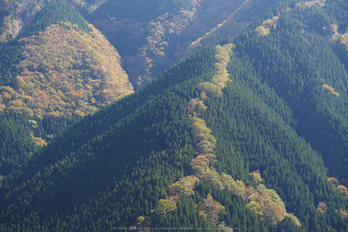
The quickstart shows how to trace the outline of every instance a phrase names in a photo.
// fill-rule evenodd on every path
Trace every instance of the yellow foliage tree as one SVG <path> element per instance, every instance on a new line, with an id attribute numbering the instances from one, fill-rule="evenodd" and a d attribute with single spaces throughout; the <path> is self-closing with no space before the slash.
<path id="1" fill-rule="evenodd" d="M 259 37 L 264 36 L 266 36 L 270 34 L 270 32 L 269 28 L 265 28 L 264 26 L 259 26 L 261 27 L 256 28 L 254 32 L 255 35 Z"/>
<path id="2" fill-rule="evenodd" d="M 169 189 L 169 195 L 172 196 L 183 194 L 187 196 L 190 196 L 194 194 L 194 192 L 193 190 L 195 186 L 199 181 L 195 176 L 189 176 L 182 178 L 178 181 L 170 186 Z"/>
<path id="3" fill-rule="evenodd" d="M 214 225 L 217 225 L 219 221 L 219 213 L 225 211 L 225 207 L 221 205 L 221 203 L 214 200 L 210 194 L 208 194 L 206 199 L 204 200 L 204 204 L 202 203 L 198 204 L 197 207 L 201 214 L 202 214 L 207 217 L 210 222 Z"/>
<path id="4" fill-rule="evenodd" d="M 328 208 L 324 202 L 319 202 L 318 207 L 317 205 L 317 210 L 322 213 L 327 213 Z"/>
<path id="5" fill-rule="evenodd" d="M 345 186 L 341 185 L 340 185 L 336 188 L 347 200 L 348 198 L 348 190 Z"/>
<path id="6" fill-rule="evenodd" d="M 175 201 L 171 201 L 168 199 L 162 199 L 158 201 L 153 211 L 153 214 L 157 217 L 161 219 L 162 219 L 168 214 L 173 211 L 177 208 L 176 203 Z"/>
<path id="7" fill-rule="evenodd" d="M 285 216 L 290 218 L 294 224 L 300 227 L 301 225 L 301 224 L 298 218 L 292 214 L 288 214 L 288 212 Z"/>
<path id="8" fill-rule="evenodd" d="M 12 109 L 32 110 L 35 115 L 43 116 L 50 113 L 53 117 L 60 116 L 69 116 L 81 117 L 117 100 L 122 97 L 133 92 L 133 88 L 129 82 L 128 77 L 120 65 L 120 56 L 100 32 L 90 25 L 91 32 L 80 31 L 77 26 L 73 25 L 66 21 L 46 28 L 39 36 L 32 36 L 20 39 L 19 43 L 22 48 L 22 54 L 25 59 L 20 62 L 18 66 L 20 74 L 17 78 L 17 87 L 13 90 L 16 94 L 12 94 L 8 91 L 1 91 L 4 98 L 16 95 L 16 102 L 6 103 L 6 107 Z"/>
<path id="9" fill-rule="evenodd" d="M 256 215 L 262 216 L 264 215 L 262 211 L 262 208 L 260 204 L 254 201 L 251 201 L 251 202 L 247 204 L 247 208 L 253 213 L 258 214 Z"/>
<path id="10" fill-rule="evenodd" d="M 199 89 L 209 97 L 221 97 L 222 95 L 221 88 L 215 84 L 207 82 L 199 84 Z"/>

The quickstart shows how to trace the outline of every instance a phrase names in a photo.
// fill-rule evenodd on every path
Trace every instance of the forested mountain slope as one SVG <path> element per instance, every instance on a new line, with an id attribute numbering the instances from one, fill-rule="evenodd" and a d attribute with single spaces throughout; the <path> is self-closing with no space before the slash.
<path id="1" fill-rule="evenodd" d="M 347 77 L 346 70 L 328 41 L 336 33 L 329 28 L 338 28 L 337 33 L 342 33 L 339 28 L 344 25 L 334 13 L 332 3 L 344 10 L 345 1 L 300 3 L 292 1 L 276 5 L 233 41 L 226 39 L 215 45 L 204 48 L 176 65 L 141 90 L 79 121 L 30 158 L 21 168 L 2 179 L 0 188 L 1 202 L 0 223 L 4 231 L 38 231 L 75 231 L 106 230 L 135 227 L 178 227 L 209 228 L 244 231 L 347 231 L 348 227 L 346 188 L 327 176 L 333 176 L 340 180 L 347 179 L 347 140 Z"/>
<path id="2" fill-rule="evenodd" d="M 41 146 L 58 134 L 75 120 L 92 113 L 128 94 L 133 93 L 133 88 L 128 79 L 127 75 L 121 65 L 121 59 L 118 53 L 99 31 L 85 21 L 79 13 L 62 0 L 49 1 L 35 16 L 27 26 L 16 38 L 1 45 L 0 50 L 0 68 L 1 74 L 0 85 L 0 111 L 4 118 L 9 118 L 9 115 L 24 114 L 2 123 L 7 129 L 1 127 L 4 144 L 0 148 L 0 154 L 2 166 L 0 174 L 6 174 L 14 168 L 20 165 L 36 150 L 34 144 Z M 26 131 L 22 136 L 17 135 L 17 130 Z M 32 143 L 27 142 L 32 139 Z"/>
<path id="3" fill-rule="evenodd" d="M 37 12 L 39 12 L 48 1 L 22 1 L 6 0 L 1 2 L 0 7 L 0 43 L 2 44 L 16 37 L 24 27 L 30 24 L 34 17 Z"/>
<path id="4" fill-rule="evenodd" d="M 157 0 L 145 1 L 132 1 L 110 0 L 103 3 L 90 14 L 84 16 L 100 30 L 120 53 L 125 63 L 125 68 L 134 87 L 138 89 L 143 86 L 180 60 L 203 46 L 213 43 L 218 40 L 228 36 L 234 37 L 269 7 L 279 0 L 262 1 L 258 0 L 240 0 L 236 1 L 214 0 L 196 0 L 162 1 Z"/>
<path id="5" fill-rule="evenodd" d="M 66 19 L 71 22 L 77 23 L 81 29 L 86 29 L 87 27 L 81 15 L 76 12 L 77 11 L 62 2 L 52 1 L 54 2 L 43 0 L 38 1 L 36 0 L 6 0 L 1 2 L 0 9 L 0 43 L 2 44 L 7 42 L 15 38 L 22 32 L 25 30 L 28 32 L 33 32 L 33 23 L 37 30 L 42 30 L 51 25 L 58 22 L 58 20 L 62 20 Z M 31 30 L 26 30 L 27 26 L 31 26 Z M 38 29 L 38 20 L 40 25 Z M 45 7 L 48 3 L 49 7 Z M 42 17 L 46 18 L 42 21 Z M 47 14 L 49 11 L 51 15 Z M 23 32 L 21 36 L 23 37 Z M 35 15 L 38 14 L 39 16 Z"/>
<path id="6" fill-rule="evenodd" d="M 174 66 L 157 79 L 138 91 L 78 121 L 34 154 L 28 152 L 33 144 L 24 139 L 19 149 L 28 151 L 27 161 L 18 169 L 0 179 L 0 228 L 5 231 L 97 231 L 150 228 L 209 228 L 213 230 L 242 231 L 348 231 L 348 190 L 335 179 L 344 184 L 348 178 L 347 168 L 348 126 L 346 55 L 346 22 L 343 16 L 348 14 L 347 4 L 344 0 L 329 1 L 322 0 L 308 2 L 290 1 L 278 3 L 233 40 L 227 39 L 198 51 Z M 31 135 L 24 127 L 31 127 L 34 133 L 43 133 L 45 125 L 56 122 L 59 129 L 67 122 L 43 119 L 35 122 L 23 114 L 6 111 L 0 119 L 3 127 L 19 122 L 16 128 L 3 130 L 2 138 L 15 141 L 18 137 Z M 78 30 L 71 24 L 62 22 L 42 31 L 41 35 L 56 30 L 77 35 L 92 35 L 94 29 Z M 19 148 L 4 145 L 4 150 L 12 151 Z"/>
<path id="7" fill-rule="evenodd" d="M 75 7 L 91 22 L 101 29 L 106 36 L 122 55 L 123 67 L 120 66 L 120 57 L 98 31 L 86 23 L 84 18 L 78 12 L 63 1 L 10 0 L 1 2 L 0 15 L 1 39 L 0 58 L 1 84 L 0 110 L 8 109 L 12 112 L 17 111 L 25 111 L 29 119 L 24 122 L 20 121 L 16 122 L 24 131 L 26 127 L 31 137 L 23 140 L 33 140 L 32 144 L 43 145 L 73 121 L 106 105 L 124 95 L 132 92 L 132 87 L 123 69 L 127 70 L 130 81 L 134 84 L 136 89 L 144 85 L 182 58 L 190 54 L 201 46 L 210 43 L 227 35 L 235 36 L 266 8 L 278 0 L 269 1 L 265 4 L 259 0 L 239 1 L 190 1 L 186 0 L 174 1 L 112 1 L 101 4 L 105 1 L 66 1 Z M 11 161 L 11 156 L 26 157 L 35 150 L 27 148 L 15 149 L 10 151 L 5 149 L 8 144 L 0 147 L 2 164 L 0 174 L 4 174 L 23 163 L 27 158 Z M 9 137 L 16 137 L 15 130 L 10 130 Z M 23 147 L 12 142 L 11 147 Z M 12 168 L 7 167 L 10 161 Z"/>
<path id="8" fill-rule="evenodd" d="M 346 152 L 348 148 L 347 134 L 348 130 L 347 97 L 347 73 L 342 64 L 346 59 L 339 60 L 325 40 L 335 35 L 332 29 L 343 26 L 334 13 L 332 4 L 348 13 L 347 4 L 343 1 L 321 1 L 299 4 L 294 1 L 282 12 L 276 9 L 266 15 L 238 39 L 236 45 L 236 52 L 241 59 L 251 64 L 252 70 L 257 76 L 257 82 L 265 83 L 274 89 L 278 96 L 286 102 L 292 110 L 296 119 L 294 126 L 299 135 L 304 137 L 314 149 L 321 153 L 329 170 L 331 175 L 347 178 L 347 157 Z M 263 21 L 262 25 L 257 27 Z"/>

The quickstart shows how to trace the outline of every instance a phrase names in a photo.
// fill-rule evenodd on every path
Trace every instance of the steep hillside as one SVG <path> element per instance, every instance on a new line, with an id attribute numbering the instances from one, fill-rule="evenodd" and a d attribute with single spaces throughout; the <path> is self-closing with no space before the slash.
<path id="1" fill-rule="evenodd" d="M 200 48 L 213 43 L 227 36 L 233 38 L 243 31 L 251 23 L 256 19 L 271 6 L 280 1 L 276 0 L 267 1 L 253 0 L 248 0 L 246 1 L 200 1 L 199 7 L 197 7 L 197 12 L 195 16 L 180 36 L 181 38 L 175 46 L 176 52 L 176 58 L 181 58 L 190 54 Z"/>
<path id="2" fill-rule="evenodd" d="M 234 1 L 217 0 L 211 1 L 204 0 L 192 1 L 188 0 L 174 1 L 162 1 L 155 0 L 151 1 L 127 1 L 127 3 L 120 1 L 107 1 L 104 3 L 91 14 L 86 16 L 106 37 L 120 53 L 125 63 L 125 68 L 134 87 L 138 89 L 161 74 L 163 71 L 201 47 L 212 43 L 227 36 L 235 36 L 270 6 L 279 0 L 274 0 L 265 2 L 260 0 Z M 224 30 L 217 30 L 223 25 Z"/>
<path id="3" fill-rule="evenodd" d="M 348 11 L 344 0 L 329 1 L 321 0 L 308 2 L 293 0 L 280 3 L 270 9 L 233 40 L 226 39 L 196 52 L 167 71 L 157 79 L 138 91 L 80 120 L 35 153 L 18 169 L 0 179 L 0 227 L 5 231 L 60 231 L 155 230 L 175 228 L 182 231 L 188 228 L 233 231 L 348 231 L 348 189 L 344 186 L 347 182 L 348 118 L 347 73 L 336 46 L 345 44 L 345 21 L 340 17 Z M 9 137 L 20 136 L 25 133 L 18 127 Z M 65 29 L 62 24 L 51 27 Z M 19 127 L 30 126 L 23 123 Z"/>
<path id="4" fill-rule="evenodd" d="M 46 27 L 58 22 L 60 17 L 61 22 L 66 19 L 72 23 L 77 23 L 81 29 L 88 29 L 88 27 L 81 15 L 73 8 L 69 7 L 70 6 L 63 1 L 29 0 L 5 0 L 0 3 L 0 44 L 5 43 L 17 37 L 17 36 L 24 31 L 33 32 L 33 26 L 36 31 L 45 29 Z M 45 18 L 43 25 L 39 25 L 42 28 L 38 28 L 37 22 L 43 18 Z M 28 26 L 31 27 L 31 30 L 26 30 Z"/>
<path id="5" fill-rule="evenodd" d="M 8 144 L 4 143 L 0 148 L 2 166 L 0 174 L 8 174 L 11 170 L 24 162 L 34 150 L 33 144 L 44 145 L 74 121 L 88 114 L 92 114 L 97 110 L 133 92 L 133 88 L 128 79 L 127 75 L 121 65 L 121 59 L 118 53 L 98 30 L 87 24 L 79 13 L 62 0 L 55 0 L 49 2 L 42 10 L 38 12 L 27 27 L 14 39 L 0 46 L 0 68 L 1 72 L 0 87 L 0 112 L 6 115 L 12 115 L 13 112 L 26 114 L 24 116 L 8 121 L 15 124 L 6 124 L 6 132 L 10 127 L 16 132 L 19 126 L 21 131 L 27 130 L 26 136 L 20 137 Z M 32 139 L 32 144 L 26 141 Z M 9 145 L 13 150 L 8 150 Z M 17 136 L 15 132 L 13 136 Z"/>
<path id="6" fill-rule="evenodd" d="M 297 122 L 294 126 L 298 134 L 304 137 L 323 157 L 331 175 L 347 178 L 347 157 L 346 152 L 348 148 L 347 138 L 348 126 L 348 116 L 346 106 L 348 102 L 347 90 L 348 82 L 347 73 L 337 56 L 333 52 L 324 38 L 334 33 L 327 29 L 338 21 L 330 8 L 330 4 L 342 3 L 340 8 L 348 10 L 344 6 L 345 2 L 317 1 L 302 4 L 298 4 L 294 1 L 281 9 L 288 9 L 280 12 L 275 8 L 252 26 L 246 33 L 239 37 L 236 50 L 239 57 L 252 65 L 252 71 L 258 76 L 257 81 L 271 86 L 280 97 L 291 107 Z"/>
<path id="7" fill-rule="evenodd" d="M 123 99 L 95 114 L 84 118 L 31 158 L 29 162 L 20 169 L 2 180 L 1 224 L 7 231 L 28 230 L 58 230 L 67 231 L 120 229 L 124 227 L 181 227 L 237 229 L 241 231 L 339 231 L 348 229 L 346 214 L 347 201 L 327 179 L 325 166 L 320 154 L 313 150 L 306 141 L 298 136 L 294 126 L 299 119 L 292 105 L 278 96 L 277 91 L 264 82 L 257 80 L 258 76 L 252 63 L 236 52 L 230 57 L 228 51 L 232 46 L 223 41 L 220 46 L 209 47 L 195 54 L 189 59 L 178 64 L 153 83 L 133 95 Z M 149 95 L 154 90 L 156 95 Z"/>
<path id="8" fill-rule="evenodd" d="M 90 26 L 92 32 L 88 33 L 80 30 L 72 24 L 64 22 L 46 27 L 45 31 L 36 36 L 27 37 L 20 39 L 18 44 L 21 48 L 23 60 L 17 66 L 20 71 L 15 88 L 7 87 L 1 87 L 2 99 L 5 108 L 20 111 L 24 109 L 39 117 L 49 114 L 55 117 L 63 116 L 72 117 L 72 116 L 79 117 L 89 113 L 93 113 L 100 107 L 107 105 L 123 96 L 133 92 L 127 76 L 120 64 L 120 58 L 118 54 L 115 50 L 98 31 Z"/>
<path id="9" fill-rule="evenodd" d="M 0 7 L 0 44 L 5 43 L 10 40 L 16 37 L 25 26 L 29 25 L 35 16 L 35 14 L 41 10 L 49 1 L 39 1 L 31 0 L 25 1 L 9 0 L 5 0 L 1 2 Z"/>
<path id="10" fill-rule="evenodd" d="M 338 32 L 337 31 L 337 25 L 333 24 L 334 29 L 334 33 L 332 37 L 329 42 L 331 42 L 330 43 L 337 55 L 340 59 L 347 71 L 348 63 L 348 31 L 342 34 Z"/>
<path id="11" fill-rule="evenodd" d="M 1 162 L 1 175 L 7 174 L 21 166 L 23 162 L 27 161 L 34 152 L 38 150 L 38 148 L 35 143 L 32 131 L 27 129 L 30 128 L 35 130 L 38 125 L 37 124 L 33 125 L 33 121 L 30 121 L 29 117 L 25 115 L 12 112 L 7 112 L 0 115 L 0 126 L 1 130 L 0 134 L 0 138 L 2 142 L 0 149 Z M 38 137 L 35 141 L 39 142 Z M 21 141 L 19 145 L 18 143 L 19 139 Z"/>

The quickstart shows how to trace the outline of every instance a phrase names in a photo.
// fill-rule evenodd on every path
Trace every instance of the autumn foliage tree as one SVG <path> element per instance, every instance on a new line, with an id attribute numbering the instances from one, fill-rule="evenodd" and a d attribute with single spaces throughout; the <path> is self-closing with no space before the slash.
<path id="1" fill-rule="evenodd" d="M 172 196 L 177 196 L 181 194 L 183 194 L 187 196 L 190 196 L 194 194 L 193 190 L 195 186 L 199 181 L 199 179 L 194 176 L 189 176 L 182 178 L 173 184 L 169 187 L 169 195 Z"/>
<path id="2" fill-rule="evenodd" d="M 172 199 L 162 199 L 158 201 L 158 202 L 153 210 L 153 214 L 154 214 L 156 218 L 161 219 L 162 219 L 168 214 L 176 209 L 176 201 Z"/>
<path id="3" fill-rule="evenodd" d="M 25 58 L 19 64 L 20 75 L 16 77 L 17 81 L 16 87 L 1 87 L 0 93 L 0 97 L 5 104 L 5 108 L 13 109 L 17 111 L 26 111 L 38 117 L 42 117 L 47 114 L 53 117 L 65 116 L 78 118 L 94 112 L 101 107 L 111 103 L 124 96 L 133 92 L 133 88 L 129 82 L 127 75 L 122 68 L 120 64 L 120 57 L 117 52 L 95 28 L 90 25 L 90 32 L 82 31 L 75 25 L 65 21 L 55 25 L 48 27 L 38 36 L 32 36 L 21 39 L 19 42 L 22 48 L 22 56 Z"/>
<path id="4" fill-rule="evenodd" d="M 222 206 L 220 202 L 215 201 L 211 195 L 209 194 L 208 194 L 206 199 L 204 199 L 204 203 L 200 202 L 197 206 L 197 207 L 201 214 L 202 214 L 208 218 L 210 222 L 214 225 L 217 225 L 219 221 L 219 213 L 224 212 L 225 208 L 226 207 Z"/>
<path id="5" fill-rule="evenodd" d="M 162 219 L 174 209 L 175 198 L 182 194 L 186 196 L 191 196 L 195 194 L 193 190 L 199 181 L 204 181 L 210 183 L 217 189 L 222 190 L 227 189 L 230 194 L 241 197 L 251 212 L 258 215 L 269 223 L 275 225 L 282 221 L 285 217 L 289 217 L 295 225 L 301 226 L 297 218 L 293 215 L 287 214 L 284 203 L 276 192 L 272 189 L 268 189 L 261 183 L 262 179 L 259 170 L 250 173 L 254 182 L 252 186 L 246 186 L 244 182 L 240 180 L 234 180 L 231 176 L 224 173 L 220 174 L 214 169 L 213 164 L 217 161 L 214 152 L 216 141 L 215 137 L 211 134 L 212 130 L 208 128 L 204 119 L 198 117 L 197 111 L 201 113 L 207 109 L 203 101 L 207 97 L 221 97 L 223 89 L 229 79 L 226 68 L 232 54 L 232 49 L 234 45 L 228 44 L 224 46 L 216 46 L 217 54 L 215 55 L 216 65 L 215 73 L 213 80 L 216 84 L 209 82 L 200 83 L 198 87 L 201 92 L 201 96 L 202 100 L 198 98 L 192 99 L 189 101 L 186 107 L 192 131 L 194 147 L 197 155 L 190 163 L 193 175 L 182 178 L 169 187 L 169 197 L 167 200 L 163 199 L 158 202 L 154 210 L 157 216 Z M 220 203 L 214 200 L 209 193 L 203 203 L 199 202 L 195 207 L 214 225 L 219 225 L 219 214 L 226 209 Z M 220 75 L 226 75 L 223 79 Z"/>

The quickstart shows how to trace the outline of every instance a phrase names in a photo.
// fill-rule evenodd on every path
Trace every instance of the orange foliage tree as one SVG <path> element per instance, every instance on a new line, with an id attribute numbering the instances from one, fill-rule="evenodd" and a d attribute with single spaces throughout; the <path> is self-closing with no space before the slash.
<path id="1" fill-rule="evenodd" d="M 78 117 L 94 112 L 98 109 L 124 96 L 133 92 L 133 88 L 128 79 L 128 76 L 122 68 L 120 62 L 120 56 L 100 32 L 90 25 L 91 31 L 87 32 L 78 29 L 78 27 L 67 22 L 61 22 L 60 24 L 52 25 L 41 32 L 39 36 L 34 35 L 20 40 L 19 42 L 23 50 L 22 54 L 25 59 L 20 62 L 18 66 L 20 74 L 17 78 L 17 85 L 15 89 L 2 90 L 2 98 L 9 98 L 9 94 L 14 102 L 6 104 L 6 107 L 15 109 L 22 108 L 29 108 L 38 116 L 49 114 L 55 117 L 59 116 Z M 12 92 L 16 92 L 16 97 Z"/>

